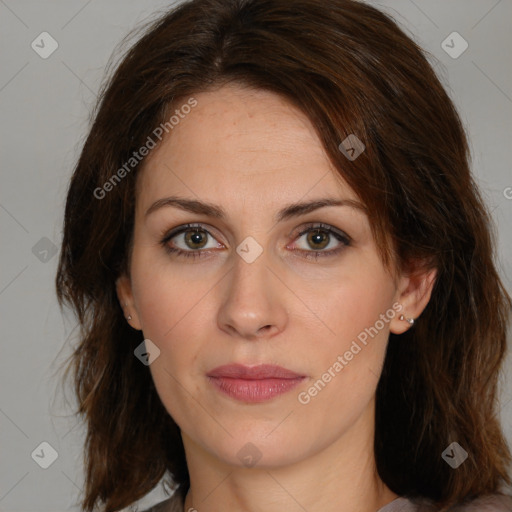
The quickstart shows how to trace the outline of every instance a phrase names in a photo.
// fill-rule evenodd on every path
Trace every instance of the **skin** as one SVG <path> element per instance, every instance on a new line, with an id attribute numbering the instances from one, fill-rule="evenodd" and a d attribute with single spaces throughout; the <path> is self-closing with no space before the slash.
<path id="1" fill-rule="evenodd" d="M 162 402 L 181 429 L 191 481 L 184 510 L 213 511 L 317 511 L 374 512 L 397 497 L 378 477 L 373 452 L 375 392 L 384 358 L 389 332 L 402 333 L 411 326 L 396 314 L 328 384 L 306 404 L 298 402 L 298 394 L 309 389 L 351 346 L 352 341 L 398 301 L 407 317 L 417 318 L 428 303 L 435 276 L 435 271 L 392 275 L 381 262 L 364 209 L 332 205 L 276 223 L 275 213 L 291 203 L 321 198 L 359 199 L 333 169 L 308 118 L 279 96 L 269 92 L 230 85 L 194 96 L 198 103 L 149 156 L 138 178 L 134 235 L 129 274 L 117 279 L 118 296 L 131 325 L 158 346 L 160 354 L 149 367 Z M 242 403 L 220 393 L 209 381 L 205 374 L 217 366 L 234 362 L 251 366 L 263 363 L 277 364 L 307 377 L 296 389 L 263 403 Z M 171 229 L 187 223 L 199 223 L 212 234 L 188 245 L 182 233 L 166 243 L 189 251 L 203 250 L 203 257 L 194 259 L 167 253 L 160 241 Z M 215 203 L 225 211 L 224 220 L 167 206 L 145 213 L 157 200 L 173 196 Z M 349 246 L 326 234 L 327 246 L 320 249 L 306 234 L 299 236 L 306 224 L 321 222 L 350 236 Z M 247 263 L 235 250 L 250 235 L 264 250 L 252 263 Z M 238 454 L 248 442 L 254 444 L 262 457 L 254 467 L 246 467 Z M 308 259 L 305 255 L 341 248 L 340 253 Z"/>

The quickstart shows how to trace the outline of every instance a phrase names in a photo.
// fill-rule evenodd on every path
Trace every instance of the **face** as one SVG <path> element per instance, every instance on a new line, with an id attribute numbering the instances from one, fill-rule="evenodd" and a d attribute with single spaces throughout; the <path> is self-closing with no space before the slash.
<path id="1" fill-rule="evenodd" d="M 308 118 L 278 96 L 269 92 L 244 89 L 232 85 L 194 96 L 198 104 L 174 126 L 170 136 L 153 151 L 138 178 L 134 235 L 130 275 L 117 281 L 120 300 L 128 304 L 132 324 L 161 351 L 149 367 L 164 406 L 181 429 L 186 449 L 197 448 L 225 463 L 241 466 L 252 456 L 263 466 L 283 465 L 309 458 L 332 444 L 372 430 L 374 397 L 390 330 L 404 330 L 397 305 L 406 282 L 392 277 L 379 258 L 365 210 L 355 194 L 334 171 Z M 338 204 L 320 206 L 314 201 L 331 201 Z"/>

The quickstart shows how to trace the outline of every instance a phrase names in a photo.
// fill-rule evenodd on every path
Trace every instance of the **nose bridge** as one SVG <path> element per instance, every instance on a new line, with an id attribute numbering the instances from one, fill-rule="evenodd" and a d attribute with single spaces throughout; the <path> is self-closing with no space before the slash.
<path id="1" fill-rule="evenodd" d="M 268 284 L 269 271 L 267 267 L 269 263 L 267 260 L 267 254 L 262 253 L 254 259 L 251 254 L 252 248 L 244 242 L 237 249 L 237 253 L 234 259 L 234 264 L 230 279 L 230 292 L 233 296 L 237 295 L 241 298 L 259 293 L 263 291 L 256 288 L 263 287 Z M 251 256 L 251 259 L 246 259 L 245 256 Z"/>
<path id="2" fill-rule="evenodd" d="M 285 309 L 280 291 L 276 287 L 271 271 L 266 267 L 271 264 L 265 250 L 256 255 L 257 248 L 252 241 L 246 239 L 238 247 L 234 259 L 232 270 L 227 277 L 225 288 L 218 314 L 219 327 L 231 334 L 235 332 L 245 338 L 250 338 L 264 334 L 276 333 L 283 329 L 286 319 Z"/>

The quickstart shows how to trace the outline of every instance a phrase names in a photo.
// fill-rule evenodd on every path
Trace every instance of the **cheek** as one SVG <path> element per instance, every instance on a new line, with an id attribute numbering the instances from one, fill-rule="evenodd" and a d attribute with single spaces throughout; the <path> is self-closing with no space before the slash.
<path id="1" fill-rule="evenodd" d="M 351 340 L 356 339 L 360 333 L 373 326 L 379 321 L 380 315 L 392 310 L 392 304 L 396 291 L 392 278 L 373 255 L 358 255 L 347 260 L 345 264 L 336 277 L 325 281 L 320 289 L 316 287 L 316 293 L 311 295 L 312 299 L 311 303 L 329 328 L 326 332 L 329 338 L 334 340 L 334 344 L 338 344 L 340 348 Z M 378 322 L 378 326 L 385 334 L 389 329 L 389 323 Z"/>
<path id="2" fill-rule="evenodd" d="M 372 272 L 365 266 L 367 270 L 347 273 L 336 286 L 329 287 L 323 297 L 317 296 L 318 303 L 324 306 L 322 319 L 332 332 L 327 331 L 314 351 L 310 351 L 308 359 L 312 369 L 311 377 L 301 390 L 301 394 L 297 398 L 304 428 L 314 430 L 319 422 L 326 433 L 335 433 L 345 429 L 356 421 L 374 397 L 382 369 L 389 331 L 389 322 L 382 321 L 380 315 L 394 314 L 391 305 L 394 294 L 394 287 L 384 273 Z"/>
<path id="3" fill-rule="evenodd" d="M 200 378 L 203 367 L 200 356 L 206 344 L 211 343 L 213 315 L 211 300 L 212 290 L 218 280 L 195 267 L 194 272 L 184 266 L 171 264 L 153 249 L 142 246 L 134 249 L 132 264 L 132 283 L 134 298 L 144 337 L 151 340 L 160 349 L 160 357 L 153 362 L 150 367 L 156 385 L 163 396 L 173 396 L 179 401 L 180 384 L 190 391 L 197 385 L 196 379 Z"/>
<path id="4" fill-rule="evenodd" d="M 198 313 L 204 298 L 213 285 L 197 270 L 193 273 L 181 266 L 171 264 L 166 260 L 166 256 L 152 248 L 141 247 L 134 249 L 131 269 L 133 293 L 137 310 L 144 334 L 148 338 L 164 341 L 173 338 L 176 330 L 183 329 L 184 324 L 191 332 L 200 317 Z"/>
<path id="5" fill-rule="evenodd" d="M 316 293 L 313 297 L 312 303 L 322 307 L 319 316 L 328 328 L 320 339 L 314 352 L 310 353 L 309 359 L 314 370 L 314 378 L 310 380 L 309 385 L 319 381 L 317 388 L 321 391 L 322 398 L 315 400 L 318 406 L 334 399 L 344 411 L 354 409 L 349 405 L 357 402 L 366 403 L 374 392 L 381 371 L 386 349 L 389 332 L 390 319 L 396 314 L 392 307 L 395 290 L 393 281 L 377 260 L 370 258 L 359 258 L 349 262 L 342 273 L 323 288 L 323 293 Z M 314 388 L 311 393 L 316 396 Z"/>
<path id="6" fill-rule="evenodd" d="M 203 417 L 204 413 L 190 397 L 198 395 L 199 376 L 198 355 L 200 354 L 201 340 L 205 339 L 204 312 L 204 298 L 210 287 L 203 279 L 191 282 L 183 272 L 177 272 L 169 265 L 163 265 L 154 261 L 152 266 L 141 254 L 133 258 L 132 271 L 132 285 L 137 310 L 145 339 L 150 339 L 160 350 L 159 357 L 154 360 L 149 367 L 155 386 L 165 408 L 181 428 L 191 429 L 190 418 Z M 137 262 L 145 262 L 138 267 Z"/>

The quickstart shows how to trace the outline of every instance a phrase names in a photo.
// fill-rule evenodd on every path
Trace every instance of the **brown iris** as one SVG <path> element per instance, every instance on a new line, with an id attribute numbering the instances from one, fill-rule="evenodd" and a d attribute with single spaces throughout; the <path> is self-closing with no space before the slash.
<path id="1" fill-rule="evenodd" d="M 185 234 L 185 242 L 190 248 L 197 249 L 201 249 L 206 244 L 207 240 L 207 236 L 205 231 L 200 229 L 193 230 L 188 230 Z"/>
<path id="2" fill-rule="evenodd" d="M 315 249 L 323 249 L 329 242 L 330 238 L 328 234 L 324 230 L 316 229 L 309 232 L 307 236 L 307 240 L 311 247 Z"/>

